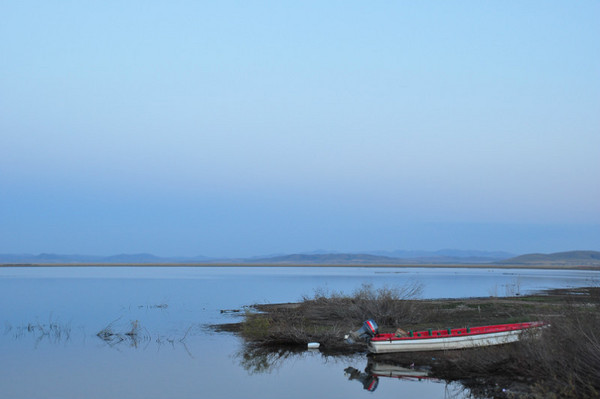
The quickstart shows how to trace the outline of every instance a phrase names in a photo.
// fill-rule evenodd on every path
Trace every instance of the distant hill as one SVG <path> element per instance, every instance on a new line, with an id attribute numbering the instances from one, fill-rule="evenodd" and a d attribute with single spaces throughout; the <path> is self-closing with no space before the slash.
<path id="1" fill-rule="evenodd" d="M 423 251 L 420 257 L 409 257 L 403 258 L 390 256 L 376 255 L 365 253 L 360 254 L 350 253 L 307 254 L 295 254 L 280 256 L 246 259 L 246 262 L 253 263 L 298 264 L 412 264 L 416 265 L 423 264 L 483 264 L 492 263 L 499 258 L 482 256 L 447 256 L 437 255 L 432 252 L 427 252 Z"/>
<path id="2" fill-rule="evenodd" d="M 364 254 L 336 254 L 295 254 L 248 260 L 246 261 L 250 263 L 265 263 L 288 264 L 396 264 L 401 263 L 401 259 L 389 257 Z"/>
<path id="3" fill-rule="evenodd" d="M 162 258 L 151 254 L 145 253 L 141 253 L 139 254 L 121 254 L 104 257 L 103 261 L 111 263 L 157 263 L 164 262 L 166 258 Z"/>
<path id="4" fill-rule="evenodd" d="M 80 254 L 56 254 L 42 253 L 37 255 L 27 254 L 0 254 L 0 264 L 89 264 L 97 263 L 101 264 L 128 263 L 139 264 L 163 263 L 167 264 L 172 263 L 199 263 L 212 261 L 213 259 L 201 255 L 193 257 L 160 257 L 150 254 L 145 253 L 133 254 L 122 254 L 107 256 L 79 255 Z"/>
<path id="5" fill-rule="evenodd" d="M 243 263 L 256 264 L 260 263 L 275 264 L 413 264 L 485 264 L 504 259 L 515 255 L 502 252 L 445 249 L 437 251 L 365 251 L 361 253 L 344 253 L 328 250 L 317 250 L 309 252 L 294 254 L 274 254 L 244 258 L 212 258 L 200 255 L 192 257 L 162 257 L 147 253 L 123 254 L 104 256 L 73 254 L 63 254 L 43 253 L 35 255 L 31 254 L 0 254 L 0 264 L 145 264 L 213 263 Z"/>
<path id="6" fill-rule="evenodd" d="M 462 258 L 469 258 L 478 259 L 481 261 L 487 261 L 491 262 L 496 260 L 500 260 L 514 257 L 517 255 L 512 253 L 501 251 L 466 250 L 450 249 L 442 249 L 435 251 L 411 250 L 379 251 L 364 251 L 364 253 L 405 259 L 424 258 L 430 259 L 435 258 L 453 258 L 457 259 Z"/>
<path id="7" fill-rule="evenodd" d="M 209 258 L 204 256 L 188 257 L 161 257 L 146 253 L 132 254 L 123 254 L 108 256 L 100 256 L 69 254 L 57 254 L 43 253 L 38 255 L 24 254 L 0 254 L 0 264 L 129 264 L 167 264 L 190 263 L 224 263 L 273 264 L 401 264 L 482 264 L 490 263 L 499 259 L 494 257 L 486 256 L 446 256 L 433 252 L 419 251 L 420 257 L 415 256 L 403 258 L 365 253 L 327 253 L 319 251 L 311 253 L 276 255 L 271 255 L 237 259 Z M 465 255 L 471 255 L 473 251 L 465 251 Z M 483 251 L 481 255 L 487 255 Z"/>
<path id="8" fill-rule="evenodd" d="M 506 253 L 498 252 L 448 250 L 438 251 L 407 251 L 379 252 L 402 255 L 396 256 L 368 253 L 344 253 L 317 251 L 310 253 L 288 254 L 236 259 L 216 258 L 211 258 L 199 255 L 194 257 L 161 257 L 147 253 L 100 256 L 69 254 L 60 254 L 42 253 L 37 255 L 25 254 L 0 254 L 0 264 L 158 264 L 215 263 L 267 264 L 282 265 L 294 264 L 305 265 L 375 265 L 379 264 L 398 265 L 471 265 L 476 264 L 491 265 L 526 265 L 537 266 L 541 265 L 556 266 L 600 266 L 600 252 L 594 251 L 574 251 L 549 254 L 529 254 L 503 259 Z"/>
<path id="9" fill-rule="evenodd" d="M 570 251 L 566 252 L 563 252 L 547 254 L 528 254 L 515 257 L 496 262 L 496 264 L 529 265 L 581 266 L 600 266 L 600 252 L 596 251 Z"/>

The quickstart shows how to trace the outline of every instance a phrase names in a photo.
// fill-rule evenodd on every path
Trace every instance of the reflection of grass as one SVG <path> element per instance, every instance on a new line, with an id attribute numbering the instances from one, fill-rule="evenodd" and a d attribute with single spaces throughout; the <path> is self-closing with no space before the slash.
<path id="1" fill-rule="evenodd" d="M 152 344 L 159 348 L 164 345 L 183 347 L 189 355 L 193 357 L 186 343 L 189 337 L 196 335 L 200 331 L 205 328 L 197 324 L 189 324 L 182 332 L 169 335 L 151 332 L 137 319 L 125 321 L 122 316 L 109 323 L 95 334 L 99 339 L 110 347 L 114 348 L 127 347 L 136 348 L 140 347 L 145 348 Z M 51 316 L 47 323 L 36 321 L 20 326 L 14 326 L 5 320 L 3 334 L 18 340 L 28 337 L 34 337 L 36 346 L 42 342 L 56 344 L 71 341 L 72 331 L 71 324 L 53 320 Z M 149 305 L 143 305 L 136 307 L 148 309 L 163 311 L 169 307 L 165 302 Z M 81 333 L 85 335 L 84 326 L 79 326 Z"/>
<path id="2" fill-rule="evenodd" d="M 139 305 L 138 308 L 140 309 L 144 308 L 149 309 L 157 309 L 164 310 L 168 308 L 168 304 L 164 303 L 159 303 L 161 304 L 147 305 Z"/>
<path id="3" fill-rule="evenodd" d="M 114 325 L 118 319 L 106 325 L 107 326 L 97 333 L 97 336 L 105 342 L 112 346 L 121 343 L 127 343 L 136 348 L 140 342 L 150 340 L 149 336 L 145 335 L 142 335 L 142 330 L 139 321 L 135 320 L 130 322 L 131 326 L 130 329 L 122 332 L 116 331 Z"/>
<path id="4" fill-rule="evenodd" d="M 319 356 L 327 362 L 339 362 L 343 364 L 357 359 L 357 355 L 350 356 L 337 354 L 333 355 L 316 351 L 311 353 L 299 348 L 293 348 L 289 347 L 283 348 L 266 347 L 249 344 L 245 344 L 240 351 L 235 354 L 235 358 L 239 359 L 239 364 L 250 374 L 255 374 L 270 373 L 280 367 L 288 360 L 298 360 L 308 356 Z"/>
<path id="5" fill-rule="evenodd" d="M 36 340 L 36 345 L 43 340 L 48 340 L 55 343 L 66 342 L 70 340 L 71 336 L 71 328 L 70 324 L 57 321 L 50 319 L 48 323 L 40 323 L 39 321 L 34 323 L 29 323 L 25 326 L 14 327 L 7 323 L 5 325 L 5 334 L 12 334 L 14 338 L 19 338 L 27 336 L 33 336 Z"/>
<path id="6" fill-rule="evenodd" d="M 129 324 L 118 326 L 116 325 L 120 318 L 110 323 L 95 335 L 111 347 L 117 348 L 123 345 L 128 346 L 133 348 L 137 348 L 141 346 L 146 347 L 153 343 L 159 346 L 170 344 L 174 349 L 176 344 L 180 344 L 191 357 L 193 356 L 186 344 L 186 341 L 189 336 L 194 334 L 194 330 L 198 329 L 198 325 L 191 325 L 186 329 L 184 334 L 180 337 L 167 336 L 158 334 L 154 335 L 149 332 L 146 328 L 142 326 L 139 320 L 135 320 L 129 321 Z"/>
<path id="7" fill-rule="evenodd" d="M 287 349 L 278 349 L 270 350 L 259 347 L 246 346 L 242 351 L 237 354 L 240 359 L 240 365 L 250 374 L 258 374 L 269 373 L 282 365 L 285 360 L 299 353 L 300 352 Z"/>

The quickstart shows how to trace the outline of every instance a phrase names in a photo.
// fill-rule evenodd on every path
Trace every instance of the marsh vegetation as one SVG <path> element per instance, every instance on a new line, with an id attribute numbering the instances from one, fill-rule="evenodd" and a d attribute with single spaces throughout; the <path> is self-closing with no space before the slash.
<path id="1" fill-rule="evenodd" d="M 461 327 L 535 320 L 543 320 L 551 324 L 538 336 L 525 336 L 516 344 L 467 350 L 440 352 L 401 354 L 369 355 L 374 359 L 403 367 L 419 366 L 431 369 L 432 376 L 449 381 L 459 381 L 476 396 L 507 398 L 592 398 L 600 396 L 600 287 L 558 289 L 526 296 L 431 300 L 416 300 L 420 290 L 419 286 L 374 289 L 370 286 L 363 286 L 350 295 L 319 292 L 296 303 L 257 305 L 246 311 L 241 322 L 219 328 L 236 332 L 244 338 L 246 345 L 244 363 L 257 371 L 293 354 L 313 341 L 321 343 L 321 352 L 325 355 L 366 352 L 366 344 L 359 343 L 348 346 L 343 341 L 344 334 L 360 326 L 364 320 L 371 318 L 377 321 L 382 332 L 392 332 L 399 326 L 406 329 Z"/>
<path id="2" fill-rule="evenodd" d="M 63 343 L 68 342 L 71 338 L 72 328 L 70 323 L 64 323 L 50 318 L 47 323 L 38 321 L 27 323 L 26 325 L 14 326 L 8 323 L 5 324 L 5 335 L 11 335 L 16 339 L 22 338 L 28 336 L 34 338 L 36 345 L 45 340 L 55 343 Z"/>

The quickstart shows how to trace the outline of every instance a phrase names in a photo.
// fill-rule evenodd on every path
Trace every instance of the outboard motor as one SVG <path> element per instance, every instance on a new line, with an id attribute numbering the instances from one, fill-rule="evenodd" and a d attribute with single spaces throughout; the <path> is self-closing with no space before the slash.
<path id="1" fill-rule="evenodd" d="M 346 336 L 345 338 L 348 343 L 352 343 L 355 341 L 362 340 L 366 341 L 373 337 L 379 333 L 377 324 L 374 320 L 370 319 L 363 323 L 362 327 Z"/>

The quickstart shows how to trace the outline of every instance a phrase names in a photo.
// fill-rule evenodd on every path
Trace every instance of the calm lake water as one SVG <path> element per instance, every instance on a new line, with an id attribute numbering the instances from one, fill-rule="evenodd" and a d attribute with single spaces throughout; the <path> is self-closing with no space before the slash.
<path id="1" fill-rule="evenodd" d="M 364 284 L 393 287 L 417 282 L 423 286 L 422 298 L 458 297 L 523 294 L 549 288 L 597 285 L 600 280 L 599 271 L 531 270 L 511 269 L 379 268 L 215 267 L 86 267 L 82 268 L 51 267 L 47 268 L 0 268 L 0 398 L 7 398 L 283 398 L 325 397 L 330 398 L 368 397 L 387 398 L 405 396 L 439 398 L 465 396 L 460 385 L 415 378 L 380 378 L 374 381 L 370 375 L 350 373 L 351 368 L 363 373 L 368 362 L 365 355 L 335 358 L 308 351 L 279 358 L 275 356 L 253 356 L 245 351 L 242 342 L 230 333 L 213 333 L 208 325 L 236 321 L 237 314 L 220 311 L 252 304 L 297 301 L 303 296 L 312 296 L 316 290 L 350 293 Z M 134 321 L 138 321 L 138 338 L 134 339 L 128 335 Z M 114 336 L 103 340 L 96 335 L 102 330 L 114 332 Z"/>

